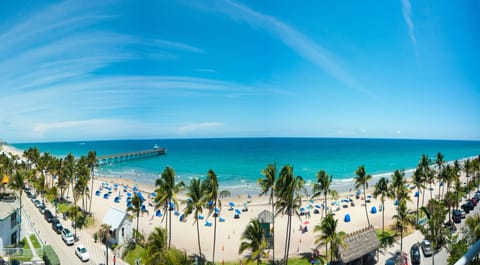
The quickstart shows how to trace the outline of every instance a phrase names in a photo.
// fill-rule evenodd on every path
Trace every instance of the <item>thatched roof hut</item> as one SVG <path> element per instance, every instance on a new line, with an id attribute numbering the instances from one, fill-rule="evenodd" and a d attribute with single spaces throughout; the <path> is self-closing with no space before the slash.
<path id="1" fill-rule="evenodd" d="M 348 263 L 364 256 L 370 253 L 379 249 L 380 243 L 377 237 L 373 226 L 370 226 L 359 230 L 347 235 L 344 240 L 345 245 L 342 247 L 340 247 L 340 258 L 343 263 Z"/>

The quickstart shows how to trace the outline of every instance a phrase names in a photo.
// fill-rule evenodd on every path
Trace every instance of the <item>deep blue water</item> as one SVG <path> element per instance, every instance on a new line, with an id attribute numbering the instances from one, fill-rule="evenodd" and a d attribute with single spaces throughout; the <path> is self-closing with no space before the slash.
<path id="1" fill-rule="evenodd" d="M 355 171 L 360 165 L 364 165 L 368 174 L 376 175 L 387 174 L 397 169 L 410 169 L 416 166 L 422 154 L 426 154 L 434 160 L 437 152 L 441 152 L 447 161 L 480 155 L 480 141 L 411 140 L 373 139 L 311 138 L 238 138 L 236 139 L 177 139 L 97 141 L 11 144 L 16 148 L 25 149 L 31 146 L 37 146 L 41 152 L 48 152 L 57 156 L 64 156 L 70 152 L 76 156 L 85 155 L 91 150 L 95 150 L 98 156 L 122 152 L 135 151 L 152 148 L 156 144 L 169 150 L 167 155 L 103 166 L 99 170 L 100 174 L 118 177 L 133 178 L 141 182 L 152 183 L 167 165 L 174 168 L 180 180 L 188 181 L 191 177 L 203 177 L 210 168 L 217 173 L 221 187 L 240 188 L 252 187 L 261 175 L 261 171 L 267 164 L 276 162 L 279 168 L 288 163 L 293 165 L 295 174 L 303 177 L 308 181 L 313 181 L 317 172 L 322 169 L 333 175 L 336 186 L 350 186 Z"/>

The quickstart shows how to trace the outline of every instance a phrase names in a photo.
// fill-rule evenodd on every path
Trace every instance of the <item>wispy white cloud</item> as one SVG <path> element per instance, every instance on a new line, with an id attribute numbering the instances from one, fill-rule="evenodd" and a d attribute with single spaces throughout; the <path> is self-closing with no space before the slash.
<path id="1" fill-rule="evenodd" d="M 156 40 L 152 43 L 161 47 L 169 48 L 187 51 L 197 53 L 204 53 L 204 50 L 201 49 L 184 43 L 179 42 L 175 42 L 166 40 Z"/>
<path id="2" fill-rule="evenodd" d="M 294 28 L 272 16 L 260 13 L 246 6 L 236 2 L 228 0 L 223 0 L 212 6 L 217 12 L 221 12 L 227 14 L 233 19 L 237 21 L 246 23 L 256 29 L 264 30 L 268 32 L 279 39 L 299 55 L 321 69 L 340 82 L 348 87 L 356 90 L 373 98 L 378 98 L 375 94 L 364 87 L 342 68 L 335 57 L 332 53 L 309 38 Z M 193 5 L 198 7 L 198 3 Z"/>
<path id="3" fill-rule="evenodd" d="M 224 125 L 220 122 L 203 122 L 201 123 L 196 123 L 188 124 L 183 126 L 178 129 L 178 132 L 182 134 L 186 134 L 192 132 L 196 132 L 208 130 L 216 129 Z"/>
<path id="4" fill-rule="evenodd" d="M 411 0 L 401 0 L 402 4 L 402 12 L 403 16 L 408 28 L 408 33 L 411 40 L 414 46 L 414 47 L 416 51 L 416 39 L 414 31 L 414 24 L 412 18 L 412 7 L 410 1 Z"/>

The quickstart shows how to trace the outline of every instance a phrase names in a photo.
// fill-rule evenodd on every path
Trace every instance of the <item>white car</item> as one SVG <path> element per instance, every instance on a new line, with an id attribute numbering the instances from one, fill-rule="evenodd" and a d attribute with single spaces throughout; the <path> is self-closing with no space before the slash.
<path id="1" fill-rule="evenodd" d="M 88 261 L 90 258 L 89 253 L 88 253 L 86 248 L 82 245 L 80 244 L 76 246 L 75 250 L 75 254 L 84 262 Z"/>
<path id="2" fill-rule="evenodd" d="M 74 243 L 74 237 L 72 233 L 71 233 L 69 229 L 65 228 L 61 231 L 62 239 L 67 245 L 73 245 Z"/>

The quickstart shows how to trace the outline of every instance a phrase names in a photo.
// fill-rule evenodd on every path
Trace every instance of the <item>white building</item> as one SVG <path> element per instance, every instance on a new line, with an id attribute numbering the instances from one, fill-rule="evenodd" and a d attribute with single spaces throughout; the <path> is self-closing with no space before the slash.
<path id="1" fill-rule="evenodd" d="M 133 238 L 132 221 L 129 217 L 128 213 L 122 210 L 118 209 L 114 207 L 111 207 L 103 219 L 102 224 L 106 224 L 111 226 L 110 234 L 111 236 L 110 243 L 115 244 L 121 245 L 126 244 Z"/>
<path id="2" fill-rule="evenodd" d="M 4 248 L 5 247 L 12 244 L 16 244 L 19 242 L 20 216 L 19 201 L 15 197 L 9 196 L 7 200 L 4 200 L 5 197 L 2 196 L 2 199 L 0 199 L 0 238 L 2 238 Z M 10 198 L 15 198 L 13 200 Z M 3 195 L 7 194 L 2 194 Z"/>

